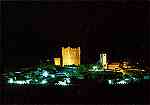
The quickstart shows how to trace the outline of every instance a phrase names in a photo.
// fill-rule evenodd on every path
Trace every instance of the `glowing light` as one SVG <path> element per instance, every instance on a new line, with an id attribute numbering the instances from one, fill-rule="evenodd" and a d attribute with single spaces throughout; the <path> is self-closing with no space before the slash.
<path id="1" fill-rule="evenodd" d="M 108 80 L 108 83 L 111 84 L 112 84 L 112 80 Z"/>
<path id="2" fill-rule="evenodd" d="M 126 79 L 124 80 L 128 80 L 130 79 Z"/>
<path id="3" fill-rule="evenodd" d="M 47 71 L 44 70 L 43 75 L 45 77 L 47 77 L 49 75 Z"/>
<path id="4" fill-rule="evenodd" d="M 14 72 L 17 73 L 22 73 L 20 72 Z"/>
<path id="5" fill-rule="evenodd" d="M 121 81 L 116 83 L 119 84 L 127 84 L 127 82 L 123 80 Z"/>
<path id="6" fill-rule="evenodd" d="M 59 85 L 66 86 L 70 84 L 71 86 L 70 82 L 71 84 L 70 78 L 63 78 L 66 80 L 62 81 L 58 81 L 58 83 L 55 83 L 55 85 Z"/>
<path id="7" fill-rule="evenodd" d="M 27 82 L 23 81 L 15 81 L 16 84 L 25 84 Z"/>
<path id="8" fill-rule="evenodd" d="M 141 70 L 144 71 L 146 70 Z"/>
<path id="9" fill-rule="evenodd" d="M 70 78 L 65 78 L 65 82 L 67 83 L 71 83 Z"/>
<path id="10" fill-rule="evenodd" d="M 8 83 L 13 83 L 14 82 L 12 78 L 11 77 L 8 81 Z"/>
<path id="11" fill-rule="evenodd" d="M 61 85 L 67 85 L 66 81 L 62 82 L 63 81 L 58 81 L 58 84 Z"/>
<path id="12" fill-rule="evenodd" d="M 51 75 L 52 78 L 55 78 L 55 75 Z"/>
<path id="13" fill-rule="evenodd" d="M 45 84 L 49 82 L 46 80 L 42 80 L 41 84 Z"/>
<path id="14" fill-rule="evenodd" d="M 93 66 L 94 71 L 96 68 L 97 70 L 97 66 Z"/>

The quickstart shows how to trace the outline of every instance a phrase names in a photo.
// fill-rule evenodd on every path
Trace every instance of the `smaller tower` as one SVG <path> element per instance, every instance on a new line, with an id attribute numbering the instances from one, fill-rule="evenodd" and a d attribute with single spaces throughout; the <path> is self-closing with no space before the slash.
<path id="1" fill-rule="evenodd" d="M 54 61 L 55 65 L 61 66 L 61 59 L 59 58 L 54 58 Z"/>
<path id="2" fill-rule="evenodd" d="M 106 69 L 107 69 L 107 54 L 105 53 L 101 53 L 100 56 L 100 64 L 102 64 L 103 68 Z"/>

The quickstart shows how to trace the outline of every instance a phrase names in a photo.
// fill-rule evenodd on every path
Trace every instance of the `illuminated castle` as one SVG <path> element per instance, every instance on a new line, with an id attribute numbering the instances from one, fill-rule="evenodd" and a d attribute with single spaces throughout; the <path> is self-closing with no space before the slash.
<path id="1" fill-rule="evenodd" d="M 62 66 L 69 65 L 74 65 L 72 64 L 76 65 L 80 65 L 80 47 L 76 48 L 72 48 L 68 47 L 66 48 L 62 47 Z"/>

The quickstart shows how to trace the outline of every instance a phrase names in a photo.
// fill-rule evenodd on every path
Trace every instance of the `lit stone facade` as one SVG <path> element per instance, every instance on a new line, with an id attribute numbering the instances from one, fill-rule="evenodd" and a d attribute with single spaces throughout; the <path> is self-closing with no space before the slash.
<path id="1" fill-rule="evenodd" d="M 114 63 L 107 65 L 107 68 L 113 70 L 114 70 L 118 68 L 119 68 L 120 63 Z"/>
<path id="2" fill-rule="evenodd" d="M 55 65 L 61 66 L 59 65 L 61 65 L 61 61 L 60 60 L 62 59 L 58 58 L 54 58 L 54 61 Z"/>
<path id="3" fill-rule="evenodd" d="M 100 62 L 103 66 L 104 69 L 107 69 L 107 54 L 103 53 L 104 54 L 100 54 Z"/>
<path id="4" fill-rule="evenodd" d="M 66 48 L 62 47 L 62 66 L 67 65 L 71 65 L 75 64 L 76 65 L 80 65 L 80 47 L 76 48 L 72 48 L 68 47 Z"/>

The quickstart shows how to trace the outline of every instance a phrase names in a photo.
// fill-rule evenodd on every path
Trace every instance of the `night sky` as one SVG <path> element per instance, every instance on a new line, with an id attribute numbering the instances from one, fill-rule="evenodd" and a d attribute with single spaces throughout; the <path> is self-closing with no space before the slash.
<path id="1" fill-rule="evenodd" d="M 5 36 L 4 34 L 5 42 L 5 61 L 7 64 L 26 63 L 38 63 L 41 56 L 49 56 L 51 51 L 53 51 L 52 48 L 58 48 L 63 46 L 67 46 L 66 42 L 69 41 L 72 47 L 81 46 L 82 51 L 83 55 L 86 53 L 89 59 L 89 62 L 96 62 L 96 49 L 110 49 L 112 52 L 112 59 L 118 59 L 122 56 L 131 58 L 132 61 L 136 56 L 143 57 L 145 60 L 146 64 L 150 64 L 148 59 L 149 55 L 149 34 L 149 18 L 148 7 L 147 3 L 137 2 L 130 3 L 126 2 L 79 2 L 81 3 L 73 2 L 66 2 L 60 3 L 62 2 L 53 3 L 55 2 L 43 3 L 38 2 L 32 3 L 27 3 L 11 2 L 3 4 L 4 28 Z"/>

